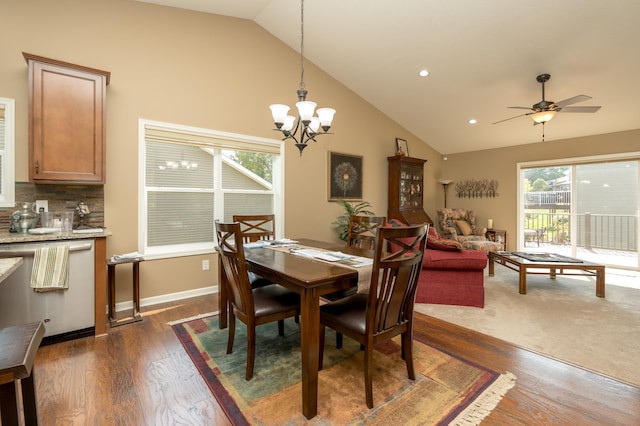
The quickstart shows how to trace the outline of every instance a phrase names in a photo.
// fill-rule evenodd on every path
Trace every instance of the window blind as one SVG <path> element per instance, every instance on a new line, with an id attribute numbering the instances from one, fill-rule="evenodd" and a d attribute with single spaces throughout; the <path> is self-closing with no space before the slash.
<path id="1" fill-rule="evenodd" d="M 264 153 L 276 155 L 280 155 L 280 145 L 268 140 L 261 140 L 254 138 L 243 138 L 238 135 L 225 134 L 221 132 L 215 133 L 208 133 L 203 130 L 185 129 L 186 130 L 161 128 L 147 123 L 145 127 L 146 140 L 159 142 L 200 146 L 225 150 L 244 151 L 249 152 Z"/>

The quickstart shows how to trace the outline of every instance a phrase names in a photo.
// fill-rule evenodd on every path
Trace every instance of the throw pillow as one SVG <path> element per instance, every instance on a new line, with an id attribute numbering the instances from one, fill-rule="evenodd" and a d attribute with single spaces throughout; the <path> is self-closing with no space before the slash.
<path id="1" fill-rule="evenodd" d="M 458 242 L 454 240 L 450 240 L 444 239 L 438 235 L 437 231 L 434 226 L 429 227 L 427 241 L 426 246 L 428 249 L 437 250 L 454 251 L 462 249 L 462 245 Z"/>
<path id="2" fill-rule="evenodd" d="M 407 225 L 400 221 L 396 219 L 391 219 L 386 222 L 385 227 L 406 227 Z"/>
<path id="3" fill-rule="evenodd" d="M 468 236 L 473 234 L 473 231 L 469 223 L 464 220 L 455 220 L 456 224 L 458 228 L 463 236 Z"/>
<path id="4" fill-rule="evenodd" d="M 462 250 L 462 246 L 459 242 L 454 240 L 438 239 L 429 236 L 427 239 L 427 249 L 437 250 L 452 251 Z"/>

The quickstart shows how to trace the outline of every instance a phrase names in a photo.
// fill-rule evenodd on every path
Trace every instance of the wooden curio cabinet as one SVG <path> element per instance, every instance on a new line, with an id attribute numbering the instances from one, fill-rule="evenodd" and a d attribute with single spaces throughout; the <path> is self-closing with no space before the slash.
<path id="1" fill-rule="evenodd" d="M 389 168 L 388 173 L 388 219 L 396 219 L 411 225 L 428 223 L 434 224 L 424 210 L 423 203 L 424 181 L 424 165 L 427 160 L 402 156 L 388 157 L 388 164 Z"/>
<path id="2" fill-rule="evenodd" d="M 105 183 L 106 97 L 106 86 L 109 82 L 110 72 L 103 71 L 28 54 L 23 52 L 29 68 L 29 180 L 35 183 L 61 183 L 66 182 L 77 183 L 100 184 Z"/>

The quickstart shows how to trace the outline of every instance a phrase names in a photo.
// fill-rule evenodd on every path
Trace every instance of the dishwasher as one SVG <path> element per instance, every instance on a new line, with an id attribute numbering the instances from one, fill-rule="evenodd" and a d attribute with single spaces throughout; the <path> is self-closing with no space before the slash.
<path id="1" fill-rule="evenodd" d="M 94 299 L 95 276 L 94 263 L 94 239 L 80 239 L 76 240 L 0 244 L 0 258 L 23 257 L 23 263 L 0 284 L 0 328 L 38 321 L 44 321 L 46 332 L 42 344 L 49 344 L 95 334 Z M 61 245 L 69 245 L 69 282 L 68 289 L 42 292 L 36 292 L 30 286 L 35 249 L 43 247 L 53 247 Z"/>

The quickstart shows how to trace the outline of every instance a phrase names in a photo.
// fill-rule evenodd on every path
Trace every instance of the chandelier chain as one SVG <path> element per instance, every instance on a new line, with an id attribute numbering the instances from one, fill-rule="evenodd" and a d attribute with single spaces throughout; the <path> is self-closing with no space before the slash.
<path id="1" fill-rule="evenodd" d="M 301 79 L 299 89 L 305 89 L 304 76 L 304 0 L 301 0 L 301 46 L 300 50 L 301 66 Z"/>

